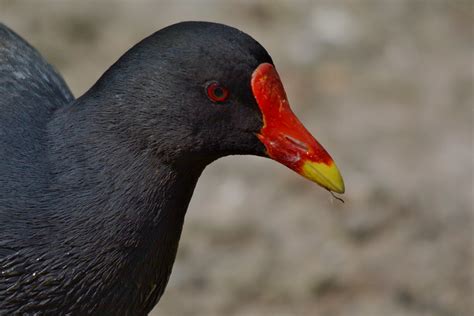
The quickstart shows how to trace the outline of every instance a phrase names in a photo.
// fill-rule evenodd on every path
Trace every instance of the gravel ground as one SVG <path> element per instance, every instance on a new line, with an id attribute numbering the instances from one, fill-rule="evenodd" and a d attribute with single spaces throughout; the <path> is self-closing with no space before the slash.
<path id="1" fill-rule="evenodd" d="M 63 74 L 76 96 L 80 95 L 129 47 L 147 35 L 172 23 L 185 20 L 208 20 L 233 25 L 250 34 L 265 46 L 275 60 L 295 112 L 335 158 L 346 180 L 345 205 L 335 201 L 325 191 L 274 162 L 256 157 L 228 157 L 208 167 L 199 183 L 188 212 L 177 261 L 166 293 L 152 315 L 269 315 L 432 316 L 473 315 L 474 268 L 473 153 L 473 104 L 474 2 L 457 0 L 307 1 L 32 1 L 0 1 L 0 19 L 37 47 Z"/>

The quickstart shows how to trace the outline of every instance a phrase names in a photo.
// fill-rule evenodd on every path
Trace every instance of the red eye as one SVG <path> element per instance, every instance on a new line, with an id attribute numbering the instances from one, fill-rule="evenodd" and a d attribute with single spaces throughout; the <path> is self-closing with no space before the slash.
<path id="1" fill-rule="evenodd" d="M 209 84 L 208 85 L 206 89 L 209 99 L 215 102 L 223 102 L 227 99 L 229 95 L 229 91 L 218 83 L 217 82 L 213 82 Z"/>

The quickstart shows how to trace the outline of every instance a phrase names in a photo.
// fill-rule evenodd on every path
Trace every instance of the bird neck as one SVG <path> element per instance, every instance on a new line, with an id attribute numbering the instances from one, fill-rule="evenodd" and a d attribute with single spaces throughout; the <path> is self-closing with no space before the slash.
<path id="1" fill-rule="evenodd" d="M 60 219 L 57 246 L 75 259 L 80 266 L 70 272 L 72 277 L 79 280 L 80 286 L 86 285 L 97 299 L 91 299 L 90 302 L 101 302 L 93 310 L 111 312 L 110 306 L 121 313 L 129 311 L 134 313 L 151 310 L 164 291 L 174 262 L 185 214 L 197 181 L 206 164 L 189 162 L 185 167 L 183 161 L 172 163 L 162 161 L 147 148 L 115 133 L 109 131 L 109 124 L 99 124 L 100 120 L 86 120 L 85 109 L 76 109 L 69 107 L 57 113 L 49 128 L 51 144 L 51 170 L 55 170 L 52 192 L 57 192 L 56 210 L 52 216 Z"/>

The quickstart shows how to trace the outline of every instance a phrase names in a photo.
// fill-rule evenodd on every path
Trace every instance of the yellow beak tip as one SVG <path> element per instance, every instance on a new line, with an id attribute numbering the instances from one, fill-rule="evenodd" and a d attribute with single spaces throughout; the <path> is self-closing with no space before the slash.
<path id="1" fill-rule="evenodd" d="M 340 194 L 346 193 L 345 192 L 345 186 L 343 181 L 338 185 L 340 186 L 334 186 L 334 188 L 330 190 L 332 191 Z"/>
<path id="2" fill-rule="evenodd" d="M 335 163 L 332 163 L 328 165 L 324 163 L 317 163 L 308 161 L 303 164 L 302 175 L 312 181 L 329 190 L 337 193 L 342 194 L 345 192 L 345 187 L 343 179 Z"/>

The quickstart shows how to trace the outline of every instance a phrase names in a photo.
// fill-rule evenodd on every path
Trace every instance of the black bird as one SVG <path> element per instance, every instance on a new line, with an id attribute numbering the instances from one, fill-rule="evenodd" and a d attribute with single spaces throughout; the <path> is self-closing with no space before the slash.
<path id="1" fill-rule="evenodd" d="M 331 158 L 291 112 L 284 90 L 269 54 L 259 43 L 241 31 L 221 24 L 202 22 L 183 22 L 164 28 L 135 45 L 104 73 L 94 86 L 78 99 L 74 98 L 59 74 L 27 43 L 5 26 L 0 24 L 0 314 L 145 315 L 153 308 L 163 293 L 172 269 L 187 207 L 198 179 L 206 165 L 225 155 L 250 154 L 273 158 L 331 191 L 343 193 L 345 184 Z"/>

